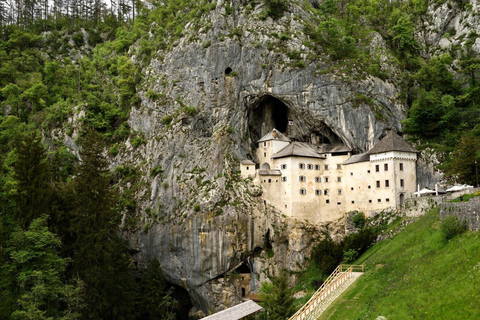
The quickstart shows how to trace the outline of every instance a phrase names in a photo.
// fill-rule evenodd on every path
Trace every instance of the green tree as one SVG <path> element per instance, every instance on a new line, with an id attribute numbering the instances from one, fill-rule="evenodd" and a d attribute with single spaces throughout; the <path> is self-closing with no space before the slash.
<path id="1" fill-rule="evenodd" d="M 448 164 L 446 172 L 448 177 L 452 180 L 462 183 L 477 185 L 477 177 L 478 169 L 477 165 L 480 165 L 480 139 L 477 137 L 467 133 L 461 137 L 455 149 L 450 156 L 451 160 Z"/>
<path id="2" fill-rule="evenodd" d="M 273 18 L 274 19 L 278 19 L 282 17 L 284 12 L 288 9 L 288 2 L 285 0 L 265 0 L 265 4 L 267 8 L 267 14 Z"/>
<path id="3" fill-rule="evenodd" d="M 140 319 L 158 319 L 164 314 L 164 310 L 161 307 L 161 303 L 164 296 L 167 285 L 162 272 L 160 264 L 156 258 L 153 258 L 150 262 L 146 271 L 141 276 L 139 287 L 140 292 L 138 305 L 141 315 Z"/>
<path id="4" fill-rule="evenodd" d="M 287 271 L 283 270 L 278 277 L 270 277 L 271 283 L 263 282 L 260 291 L 260 295 L 263 301 L 262 306 L 266 309 L 267 319 L 270 320 L 284 320 L 289 318 L 295 311 L 293 303 L 294 301 L 292 289 L 288 282 L 288 275 Z"/>
<path id="5" fill-rule="evenodd" d="M 426 138 L 441 137 L 441 133 L 444 128 L 441 124 L 442 117 L 444 116 L 444 111 L 442 107 L 440 93 L 437 91 L 427 91 L 421 90 L 412 105 L 409 111 L 409 117 L 401 123 L 404 125 L 404 132 Z"/>
<path id="6" fill-rule="evenodd" d="M 81 161 L 76 170 L 76 177 L 73 183 L 72 189 L 75 205 L 71 213 L 72 217 L 71 233 L 73 242 L 71 247 L 73 274 L 78 274 L 85 283 L 86 287 L 86 306 L 82 312 L 84 317 L 88 319 L 133 319 L 133 314 L 136 286 L 131 259 L 127 252 L 125 243 L 118 233 L 119 213 L 115 211 L 115 203 L 118 196 L 110 186 L 111 177 L 107 169 L 107 163 L 102 154 L 103 150 L 103 142 L 98 133 L 89 130 L 84 142 L 80 153 Z"/>
<path id="7" fill-rule="evenodd" d="M 396 24 L 392 27 L 394 48 L 398 51 L 404 56 L 414 54 L 418 47 L 418 44 L 415 38 L 414 31 L 415 31 L 414 24 L 411 20 L 409 15 L 405 13 L 406 14 L 401 15 Z"/>
<path id="8" fill-rule="evenodd" d="M 175 319 L 175 311 L 178 307 L 178 303 L 173 296 L 173 287 L 168 288 L 168 284 L 164 278 L 160 264 L 156 258 L 155 258 L 150 261 L 147 269 L 141 276 L 139 286 L 139 292 L 137 308 L 139 311 L 138 319 L 154 319 L 171 320 Z"/>
<path id="9" fill-rule="evenodd" d="M 33 219 L 40 217 L 41 214 L 48 213 L 49 188 L 49 171 L 46 153 L 41 141 L 41 137 L 34 131 L 26 136 L 17 148 L 17 159 L 14 165 L 14 178 L 16 182 L 16 193 L 14 197 L 18 210 L 17 218 L 21 227 L 26 228 Z"/>
<path id="10" fill-rule="evenodd" d="M 318 26 L 318 37 L 325 48 L 326 48 L 332 59 L 336 60 L 355 56 L 357 52 L 355 43 L 355 39 L 347 34 L 343 25 L 342 21 L 334 17 L 330 17 Z"/>
<path id="11" fill-rule="evenodd" d="M 61 304 L 64 299 L 64 290 L 71 290 L 62 281 L 68 260 L 60 257 L 58 253 L 61 242 L 47 227 L 47 217 L 43 216 L 34 220 L 26 231 L 19 227 L 13 232 L 6 246 L 6 260 L 1 267 L 0 288 L 0 309 L 3 313 L 7 310 L 11 315 L 11 319 L 45 319 L 55 316 L 61 316 Z"/>
<path id="12" fill-rule="evenodd" d="M 3 87 L 0 91 L 2 95 L 6 99 L 0 104 L 5 107 L 7 106 L 11 106 L 11 107 L 17 116 L 18 118 L 19 114 L 19 104 L 20 90 L 18 86 L 10 82 L 7 86 Z"/>

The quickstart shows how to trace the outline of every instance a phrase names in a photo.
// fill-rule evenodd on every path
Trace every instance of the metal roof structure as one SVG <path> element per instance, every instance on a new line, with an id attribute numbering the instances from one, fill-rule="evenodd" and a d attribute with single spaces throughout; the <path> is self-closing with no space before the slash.
<path id="1" fill-rule="evenodd" d="M 405 152 L 418 153 L 419 151 L 407 143 L 403 138 L 398 135 L 395 131 L 391 130 L 387 134 L 384 138 L 377 143 L 374 147 L 367 152 L 367 154 L 375 154 L 382 153 L 390 151 L 401 151 Z"/>
<path id="2" fill-rule="evenodd" d="M 252 300 L 247 301 L 227 309 L 221 311 L 209 316 L 203 318 L 200 320 L 238 320 L 243 318 L 249 315 L 257 312 L 262 310 L 263 308 Z"/>
<path id="3" fill-rule="evenodd" d="M 325 157 L 319 154 L 307 143 L 294 141 L 284 148 L 272 156 L 273 159 L 296 156 L 297 157 L 305 157 L 314 158 L 325 159 Z"/>

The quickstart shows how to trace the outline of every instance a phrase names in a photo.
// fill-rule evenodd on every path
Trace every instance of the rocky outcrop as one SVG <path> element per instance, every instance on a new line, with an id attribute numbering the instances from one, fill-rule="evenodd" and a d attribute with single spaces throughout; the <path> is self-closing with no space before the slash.
<path id="1" fill-rule="evenodd" d="M 462 2 L 432 3 L 426 11 L 423 21 L 423 25 L 417 28 L 417 37 L 426 50 L 425 55 L 437 55 L 446 52 L 455 48 L 462 48 L 462 50 L 470 49 L 477 54 L 480 54 L 480 39 L 478 36 L 480 33 L 480 18 L 478 12 L 480 3 L 476 0 L 472 0 Z"/>
<path id="2" fill-rule="evenodd" d="M 141 265 L 154 257 L 158 258 L 169 281 L 187 289 L 195 303 L 206 312 L 237 303 L 241 298 L 235 290 L 229 290 L 230 294 L 217 294 L 226 288 L 226 274 L 246 263 L 251 273 L 250 290 L 255 291 L 268 274 L 274 274 L 284 268 L 297 272 L 302 268 L 315 240 L 326 230 L 339 239 L 344 232 L 344 221 L 333 222 L 326 226 L 314 226 L 305 221 L 287 220 L 258 199 L 258 186 L 253 186 L 249 180 L 242 180 L 238 174 L 240 159 L 254 159 L 254 144 L 262 133 L 276 127 L 295 139 L 313 142 L 341 142 L 355 150 L 364 151 L 376 143 L 386 128 L 400 129 L 400 121 L 405 117 L 405 107 L 397 98 L 400 90 L 394 83 L 367 75 L 353 67 L 347 72 L 319 59 L 309 58 L 310 50 L 301 44 L 306 39 L 299 17 L 308 19 L 308 13 L 297 7 L 278 21 L 257 19 L 263 8 L 259 5 L 249 14 L 238 1 L 233 1 L 233 13 L 227 15 L 222 1 L 218 1 L 217 8 L 205 16 L 200 30 L 190 30 L 168 51 L 159 52 L 143 71 L 144 87 L 141 106 L 132 110 L 129 121 L 131 129 L 146 138 L 147 143 L 134 148 L 129 141 L 124 152 L 116 156 L 115 163 L 129 164 L 143 170 L 143 188 L 139 190 L 141 225 L 129 238 Z M 377 47 L 382 45 L 382 39 L 376 34 L 372 39 Z M 298 59 L 288 54 L 292 49 L 299 52 Z M 292 36 L 282 40 L 277 37 L 283 32 Z"/>

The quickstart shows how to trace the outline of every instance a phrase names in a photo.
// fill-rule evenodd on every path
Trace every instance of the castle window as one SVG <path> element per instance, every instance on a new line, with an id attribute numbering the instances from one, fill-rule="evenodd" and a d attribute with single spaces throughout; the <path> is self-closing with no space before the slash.
<path id="1" fill-rule="evenodd" d="M 328 190 L 324 190 L 324 195 L 328 195 Z"/>
<path id="2" fill-rule="evenodd" d="M 380 188 L 380 181 L 376 181 L 376 187 L 379 188 Z"/>
<path id="3" fill-rule="evenodd" d="M 308 164 L 307 167 L 308 170 L 313 170 L 313 165 L 312 164 Z"/>
<path id="4" fill-rule="evenodd" d="M 367 170 L 367 173 L 370 173 L 370 170 Z"/>
<path id="5" fill-rule="evenodd" d="M 264 157 L 266 157 L 266 153 L 264 153 Z"/>
<path id="6" fill-rule="evenodd" d="M 299 191 L 301 195 L 306 195 L 307 191 L 305 190 L 307 189 L 301 188 Z"/>
<path id="7" fill-rule="evenodd" d="M 385 180 L 385 187 L 388 188 L 389 186 L 389 180 Z"/>
<path id="8" fill-rule="evenodd" d="M 355 203 L 352 199 L 351 203 L 354 204 Z"/>
<path id="9" fill-rule="evenodd" d="M 321 181 L 321 177 L 315 177 L 315 181 L 316 183 L 320 183 Z"/>
<path id="10" fill-rule="evenodd" d="M 354 189 L 354 187 L 351 187 L 352 192 Z"/>
<path id="11" fill-rule="evenodd" d="M 304 163 L 300 163 L 299 165 L 299 169 L 305 169 L 305 164 Z"/>
<path id="12" fill-rule="evenodd" d="M 377 199 L 377 202 L 380 203 L 381 203 L 381 199 Z"/>
<path id="13" fill-rule="evenodd" d="M 328 205 L 330 203 L 329 199 L 327 199 L 326 202 Z"/>
<path id="14" fill-rule="evenodd" d="M 379 166 L 380 165 L 375 165 L 375 172 L 379 172 L 380 171 Z"/>
<path id="15" fill-rule="evenodd" d="M 338 195 L 341 195 L 342 194 L 342 190 L 340 189 L 338 189 Z"/>
<path id="16" fill-rule="evenodd" d="M 285 205 L 285 208 L 287 208 L 287 205 Z"/>
<path id="17" fill-rule="evenodd" d="M 267 142 L 265 142 L 267 141 L 263 142 L 263 146 L 266 147 L 267 146 Z"/>
<path id="18" fill-rule="evenodd" d="M 388 164 L 384 164 L 384 171 L 388 171 Z"/>
<path id="19" fill-rule="evenodd" d="M 341 177 L 337 177 L 337 182 L 341 182 Z"/>
<path id="20" fill-rule="evenodd" d="M 341 164 L 337 164 L 337 170 L 341 170 Z"/>
<path id="21" fill-rule="evenodd" d="M 287 165 L 285 164 L 281 164 L 281 168 L 282 170 L 287 169 Z"/>
<path id="22" fill-rule="evenodd" d="M 302 182 L 306 182 L 306 177 L 304 176 L 299 176 L 299 181 Z"/>
<path id="23" fill-rule="evenodd" d="M 386 202 L 388 203 L 389 202 L 389 198 L 386 198 Z"/>
<path id="24" fill-rule="evenodd" d="M 337 202 L 337 205 L 341 205 L 341 202 Z"/>
<path id="25" fill-rule="evenodd" d="M 271 179 L 268 179 L 268 183 L 271 183 Z"/>
<path id="26" fill-rule="evenodd" d="M 404 179 L 400 179 L 400 187 L 404 187 Z"/>
<path id="27" fill-rule="evenodd" d="M 352 175 L 350 176 L 353 176 L 353 172 L 349 173 Z"/>
<path id="28" fill-rule="evenodd" d="M 369 200 L 369 203 L 372 203 L 372 200 Z"/>
<path id="29" fill-rule="evenodd" d="M 317 196 L 322 194 L 321 190 L 317 190 L 319 189 L 315 190 L 315 195 L 317 195 Z"/>
<path id="30" fill-rule="evenodd" d="M 328 177 L 324 177 L 324 182 L 327 183 L 328 183 L 329 180 Z"/>
<path id="31" fill-rule="evenodd" d="M 249 167 L 247 165 L 246 170 L 249 170 Z"/>
<path id="32" fill-rule="evenodd" d="M 324 166 L 324 170 L 328 170 L 329 169 L 328 164 L 325 164 Z"/>
<path id="33" fill-rule="evenodd" d="M 371 186 L 369 184 L 368 189 L 371 189 Z"/>
<path id="34" fill-rule="evenodd" d="M 321 166 L 317 164 L 315 166 L 315 170 L 321 170 Z"/>
<path id="35" fill-rule="evenodd" d="M 403 165 L 403 163 L 399 163 L 399 170 L 402 171 L 404 170 Z"/>
<path id="36" fill-rule="evenodd" d="M 282 182 L 286 182 L 287 181 L 287 177 L 285 176 L 284 176 L 281 178 Z"/>

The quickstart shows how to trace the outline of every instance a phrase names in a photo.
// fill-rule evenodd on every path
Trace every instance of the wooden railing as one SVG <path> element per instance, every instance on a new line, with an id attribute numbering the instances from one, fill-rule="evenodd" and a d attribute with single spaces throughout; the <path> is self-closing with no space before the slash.
<path id="1" fill-rule="evenodd" d="M 355 272 L 364 272 L 364 265 L 353 265 L 341 264 L 340 266 L 342 267 L 342 271 L 345 270 L 349 269 L 351 266 L 352 270 L 350 271 Z"/>
<path id="2" fill-rule="evenodd" d="M 321 301 L 325 299 L 327 296 L 347 279 L 351 277 L 352 272 L 364 272 L 364 265 L 342 265 L 342 264 L 338 266 L 306 303 L 288 320 L 302 320 L 319 305 Z"/>

